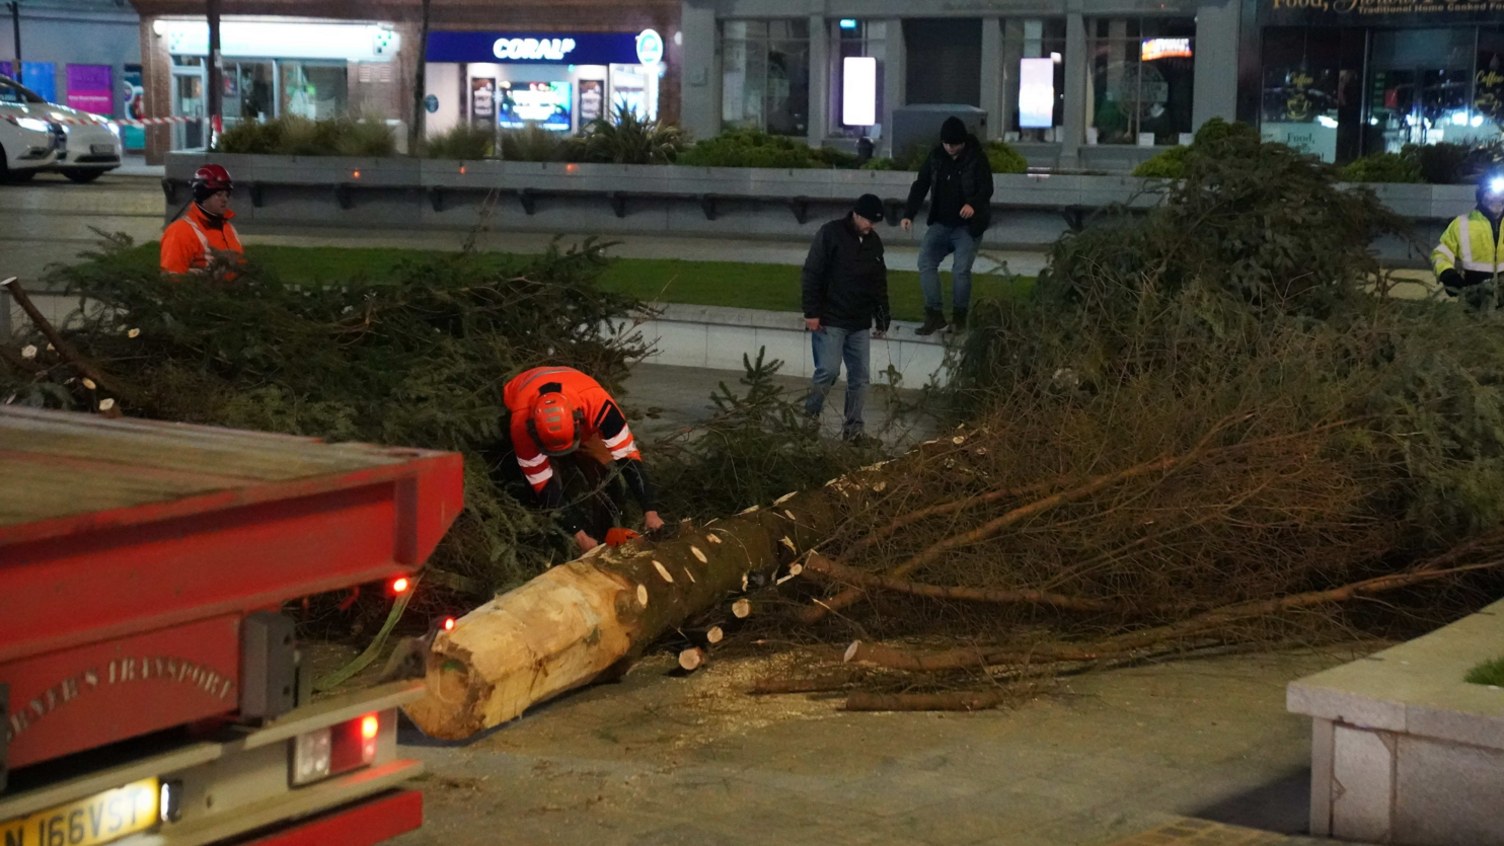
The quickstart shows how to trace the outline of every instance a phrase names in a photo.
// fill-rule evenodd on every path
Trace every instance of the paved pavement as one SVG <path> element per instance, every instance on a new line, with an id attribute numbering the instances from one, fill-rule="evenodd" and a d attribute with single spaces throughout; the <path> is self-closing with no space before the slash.
<path id="1" fill-rule="evenodd" d="M 1284 711 L 1285 683 L 1356 655 L 1339 652 L 1224 657 L 1084 675 L 1006 709 L 972 714 L 850 713 L 838 710 L 838 701 L 801 696 L 751 697 L 743 692 L 750 681 L 782 672 L 761 657 L 719 661 L 689 678 L 672 676 L 670 655 L 649 657 L 617 684 L 587 688 L 464 746 L 404 746 L 404 753 L 425 761 L 426 825 L 394 841 L 395 846 L 465 846 L 506 842 L 523 846 L 554 844 L 812 844 L 945 844 L 949 846 L 1090 846 L 1133 838 L 1132 846 L 1292 844 L 1308 822 L 1309 722 Z M 1187 830 L 1186 837 L 1140 835 L 1182 823 L 1187 816 L 1239 828 Z"/>
<path id="2" fill-rule="evenodd" d="M 648 416 L 634 420 L 632 426 L 646 443 L 685 430 L 713 416 L 715 409 L 710 398 L 724 384 L 736 393 L 746 393 L 737 374 L 728 371 L 643 363 L 635 366 L 625 385 L 626 391 L 623 400 L 631 412 Z M 937 423 L 933 416 L 920 411 L 898 416 L 892 413 L 896 402 L 916 402 L 921 393 L 916 390 L 894 390 L 874 385 L 869 390 L 864 416 L 867 434 L 881 439 L 891 448 L 902 448 L 935 435 Z M 839 437 L 845 386 L 844 378 L 830 390 L 821 419 L 823 432 L 829 437 Z M 791 399 L 800 400 L 806 395 L 809 382 L 804 378 L 777 377 L 776 381 Z"/>

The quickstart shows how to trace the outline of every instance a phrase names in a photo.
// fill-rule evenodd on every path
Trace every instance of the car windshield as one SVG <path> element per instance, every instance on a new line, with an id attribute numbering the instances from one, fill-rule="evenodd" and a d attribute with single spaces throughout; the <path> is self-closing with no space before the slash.
<path id="1" fill-rule="evenodd" d="M 0 77 L 0 102 L 21 103 L 46 103 L 47 101 L 32 91 L 4 77 Z"/>

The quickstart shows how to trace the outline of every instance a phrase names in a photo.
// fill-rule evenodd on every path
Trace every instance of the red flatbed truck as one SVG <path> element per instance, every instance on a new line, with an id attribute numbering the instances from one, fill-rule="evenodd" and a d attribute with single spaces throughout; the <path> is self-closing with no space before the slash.
<path id="1" fill-rule="evenodd" d="M 352 444 L 223 429 L 4 407 L 0 409 L 0 720 L 0 846 L 189 846 L 228 842 L 266 846 L 365 846 L 421 825 L 421 794 L 403 786 L 422 766 L 396 754 L 397 708 L 422 694 L 421 682 L 398 682 L 313 700 L 288 618 L 276 612 L 288 600 L 411 574 L 419 569 L 463 506 L 462 459 L 457 454 Z"/>

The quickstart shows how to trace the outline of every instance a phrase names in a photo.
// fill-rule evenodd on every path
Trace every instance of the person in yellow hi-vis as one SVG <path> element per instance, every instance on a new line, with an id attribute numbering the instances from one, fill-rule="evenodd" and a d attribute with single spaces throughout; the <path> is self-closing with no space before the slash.
<path id="1" fill-rule="evenodd" d="M 1450 296 L 1460 297 L 1469 308 L 1502 307 L 1500 277 L 1504 272 L 1504 235 L 1501 231 L 1501 222 L 1504 218 L 1504 171 L 1497 170 L 1485 174 L 1479 183 L 1477 191 L 1477 208 L 1453 220 L 1446 229 L 1432 255 L 1432 263 L 1438 279 Z"/>

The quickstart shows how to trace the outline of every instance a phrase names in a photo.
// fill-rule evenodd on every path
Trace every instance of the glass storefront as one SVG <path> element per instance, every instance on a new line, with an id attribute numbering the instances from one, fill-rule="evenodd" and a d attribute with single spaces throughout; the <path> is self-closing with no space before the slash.
<path id="1" fill-rule="evenodd" d="M 1260 68 L 1258 96 L 1261 132 L 1267 140 L 1281 141 L 1341 164 L 1361 156 L 1402 151 L 1408 146 L 1446 144 L 1481 146 L 1504 142 L 1504 17 L 1486 3 L 1439 4 L 1422 0 L 1350 0 L 1339 4 L 1292 2 L 1285 0 L 1243 0 L 1257 13 Z M 1255 79 L 1243 77 L 1239 86 L 1247 93 Z"/>
<path id="2" fill-rule="evenodd" d="M 664 66 L 662 39 L 655 30 L 637 33 L 578 33 L 532 34 L 468 31 L 430 33 L 425 92 L 429 113 L 425 126 L 431 136 L 464 122 L 498 132 L 534 126 L 564 135 L 581 132 L 597 119 L 613 120 L 624 109 L 648 121 L 657 119 Z"/>
<path id="3" fill-rule="evenodd" d="M 291 115 L 321 120 L 352 114 L 351 101 L 365 104 L 360 112 L 393 119 L 398 114 L 382 114 L 371 105 L 388 101 L 396 85 L 389 66 L 400 47 L 400 39 L 390 26 L 380 24 L 307 22 L 227 19 L 221 26 L 223 79 L 222 112 L 226 129 L 246 120 L 263 121 Z M 173 62 L 173 116 L 203 118 L 206 114 L 208 25 L 201 20 L 158 20 L 153 23 L 154 36 L 163 39 Z M 194 149 L 205 145 L 205 126 L 199 122 L 184 122 L 174 128 L 173 149 Z M 353 97 L 357 79 L 365 81 L 363 100 Z M 370 72 L 372 66 L 384 69 L 379 84 Z"/>
<path id="4" fill-rule="evenodd" d="M 725 20 L 721 22 L 722 90 L 722 123 L 727 128 L 754 128 L 781 135 L 802 136 L 807 133 L 809 120 L 809 23 L 807 18 L 765 20 Z"/>
<path id="5" fill-rule="evenodd" d="M 1087 144 L 1175 145 L 1193 131 L 1192 102 L 1195 62 L 1195 20 L 1191 18 L 1097 18 L 1088 21 L 1090 67 L 1088 75 L 1087 118 Z"/>

